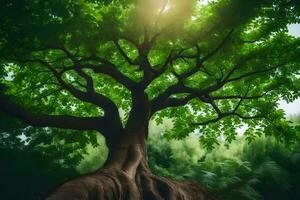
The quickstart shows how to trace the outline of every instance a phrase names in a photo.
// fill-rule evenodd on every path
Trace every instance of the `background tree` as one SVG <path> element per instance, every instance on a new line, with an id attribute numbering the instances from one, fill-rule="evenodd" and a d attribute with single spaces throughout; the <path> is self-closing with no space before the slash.
<path id="1" fill-rule="evenodd" d="M 65 130 L 53 128 L 36 128 L 20 122 L 20 121 L 6 115 L 1 115 L 0 128 L 0 174 L 1 178 L 0 183 L 1 199 L 28 200 L 38 200 L 45 199 L 47 195 L 51 192 L 60 184 L 83 173 L 87 173 L 94 169 L 93 164 L 97 166 L 105 161 L 106 150 L 104 141 L 99 136 L 92 132 L 82 131 Z M 97 154 L 92 158 L 90 154 L 93 149 L 97 150 Z M 91 162 L 87 159 L 93 159 Z"/>
<path id="2" fill-rule="evenodd" d="M 220 141 L 219 145 L 211 151 L 206 151 L 197 144 L 197 136 L 193 135 L 186 138 L 180 141 L 173 140 L 167 141 L 158 133 L 154 133 L 149 139 L 148 151 L 150 167 L 155 174 L 179 180 L 196 180 L 202 183 L 205 188 L 219 199 L 260 200 L 258 199 L 271 200 L 277 199 L 292 200 L 299 199 L 299 179 L 300 181 L 299 170 L 300 164 L 299 143 L 289 148 L 281 142 L 277 141 L 274 137 L 264 136 L 255 139 L 249 144 L 244 136 L 238 136 L 237 140 L 228 145 L 225 141 Z"/>
<path id="3" fill-rule="evenodd" d="M 196 1 L 163 0 L 151 1 L 33 1 L 25 0 L 17 1 L 3 0 L 1 4 L 0 34 L 1 62 L 1 82 L 0 109 L 34 126 L 97 131 L 105 137 L 109 151 L 107 160 L 102 169 L 64 184 L 49 199 L 118 199 L 210 199 L 198 184 L 192 182 L 182 183 L 153 175 L 148 168 L 146 145 L 149 121 L 153 119 L 160 123 L 165 118 L 172 119 L 173 126 L 168 133 L 167 137 L 182 138 L 194 131 L 200 131 L 202 144 L 210 149 L 221 134 L 228 142 L 235 138 L 235 128 L 248 124 L 247 136 L 250 140 L 265 129 L 288 142 L 295 141 L 296 137 L 295 130 L 284 121 L 283 113 L 276 111 L 277 103 L 280 97 L 290 102 L 299 96 L 299 50 L 300 40 L 287 34 L 287 24 L 298 22 L 300 13 L 299 3 L 295 1 L 256 1 L 220 0 L 206 4 Z"/>
<path id="4" fill-rule="evenodd" d="M 35 128 L 21 123 L 7 116 L 1 116 L 0 129 L 0 148 L 1 164 L 0 171 L 1 177 L 0 186 L 3 199 L 22 199 L 26 200 L 39 199 L 45 199 L 45 195 L 54 189 L 59 181 L 65 181 L 70 177 L 78 176 L 80 174 L 76 171 L 76 167 L 83 157 L 86 150 L 86 143 L 93 141 L 91 136 L 89 141 L 87 136 L 78 134 L 74 137 L 74 131 L 65 131 L 46 128 Z M 6 124 L 12 124 L 11 128 Z M 62 141 L 62 138 L 67 140 Z"/>

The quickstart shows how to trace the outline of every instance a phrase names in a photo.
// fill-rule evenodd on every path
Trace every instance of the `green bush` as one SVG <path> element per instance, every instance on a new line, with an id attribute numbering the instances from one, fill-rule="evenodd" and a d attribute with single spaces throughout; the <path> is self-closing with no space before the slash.
<path id="1" fill-rule="evenodd" d="M 233 200 L 237 199 L 242 200 L 253 200 L 257 199 L 276 200 L 293 200 L 300 199 L 300 175 L 300 144 L 296 145 L 292 148 L 288 148 L 283 144 L 270 137 L 261 137 L 248 144 L 243 137 L 228 146 L 223 144 L 217 147 L 210 152 L 206 152 L 197 145 L 194 144 L 195 138 L 190 138 L 185 140 L 178 145 L 179 141 L 164 141 L 160 135 L 156 134 L 151 140 L 148 147 L 149 153 L 150 165 L 154 172 L 160 175 L 183 180 L 196 180 L 203 184 L 203 186 L 218 198 L 223 199 Z"/>

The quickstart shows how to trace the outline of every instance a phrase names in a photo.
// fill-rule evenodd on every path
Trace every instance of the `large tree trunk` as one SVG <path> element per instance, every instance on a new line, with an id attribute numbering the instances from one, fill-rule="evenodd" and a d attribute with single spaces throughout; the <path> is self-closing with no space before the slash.
<path id="1" fill-rule="evenodd" d="M 137 131 L 128 130 L 121 134 L 119 136 L 115 141 L 108 144 L 109 148 L 109 155 L 106 162 L 103 167 L 94 173 L 83 176 L 64 184 L 47 199 L 51 200 L 132 200 L 201 200 L 212 199 L 202 188 L 197 182 L 180 182 L 157 176 L 151 173 L 148 166 L 146 148 L 147 126 Z"/>

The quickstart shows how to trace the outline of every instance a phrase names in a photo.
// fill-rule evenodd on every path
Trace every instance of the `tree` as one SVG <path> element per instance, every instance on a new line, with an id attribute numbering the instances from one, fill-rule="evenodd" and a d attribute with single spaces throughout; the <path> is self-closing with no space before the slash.
<path id="1" fill-rule="evenodd" d="M 280 129 L 282 134 L 277 136 L 290 142 L 297 138 L 292 129 L 283 119 L 283 113 L 276 110 L 278 98 L 291 101 L 299 96 L 299 67 L 300 39 L 287 35 L 287 24 L 299 22 L 300 9 L 299 2 L 275 0 L 271 1 L 257 0 L 253 1 L 225 0 L 214 1 L 207 4 L 200 1 L 159 0 L 151 1 L 118 0 L 114 1 L 84 0 L 79 1 L 67 0 L 37 1 L 23 0 L 16 1 L 2 0 L 1 5 L 0 41 L 1 79 L 0 110 L 21 119 L 32 126 L 97 131 L 105 137 L 109 152 L 105 165 L 95 173 L 80 177 L 61 186 L 49 199 L 210 199 L 199 184 L 193 182 L 181 183 L 153 175 L 148 168 L 146 144 L 148 132 L 148 124 L 151 118 L 160 123 L 166 118 L 172 119 L 172 128 L 165 136 L 179 139 L 194 131 L 199 131 L 201 135 L 200 140 L 208 149 L 218 142 L 217 137 L 223 134 L 229 142 L 235 138 L 235 128 L 248 124 L 248 139 L 252 138 L 264 129 L 269 129 L 269 133 L 275 133 Z"/>

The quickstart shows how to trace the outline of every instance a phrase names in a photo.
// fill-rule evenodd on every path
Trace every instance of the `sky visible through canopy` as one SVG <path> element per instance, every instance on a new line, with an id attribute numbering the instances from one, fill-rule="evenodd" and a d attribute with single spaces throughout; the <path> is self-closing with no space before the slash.
<path id="1" fill-rule="evenodd" d="M 291 103 L 287 103 L 284 101 L 280 101 L 279 104 L 279 108 L 285 110 L 287 116 L 292 115 L 294 115 L 300 113 L 300 98 Z M 289 34 L 298 37 L 300 37 L 300 24 L 292 24 L 288 26 L 289 32 Z M 199 0 L 199 3 L 202 4 L 206 4 L 210 1 L 208 0 Z"/>
<path id="2" fill-rule="evenodd" d="M 279 108 L 284 110 L 287 117 L 294 115 L 296 115 L 300 113 L 300 98 L 298 98 L 298 99 L 291 103 L 287 103 L 287 102 L 282 100 L 282 101 L 279 102 Z M 288 28 L 289 34 L 298 37 L 300 37 L 300 24 L 292 24 L 288 26 Z M 243 134 L 247 128 L 247 126 L 243 126 L 243 127 L 237 129 L 237 131 L 239 135 L 243 135 Z"/>
<path id="3" fill-rule="evenodd" d="M 292 103 L 289 103 L 289 104 L 284 101 L 280 101 L 279 104 L 279 108 L 284 109 L 286 113 L 287 116 L 292 115 L 294 115 L 300 113 L 300 98 L 296 100 Z M 292 24 L 288 27 L 289 31 L 289 34 L 298 37 L 300 37 L 300 24 Z"/>
<path id="4" fill-rule="evenodd" d="M 300 113 L 300 98 L 291 103 L 287 103 L 284 101 L 280 101 L 279 104 L 279 108 L 285 110 L 287 116 L 292 115 L 294 115 Z M 292 24 L 288 26 L 289 34 L 298 37 L 300 37 L 300 24 Z M 208 0 L 199 0 L 199 3 L 202 4 L 206 4 L 210 1 Z"/>

